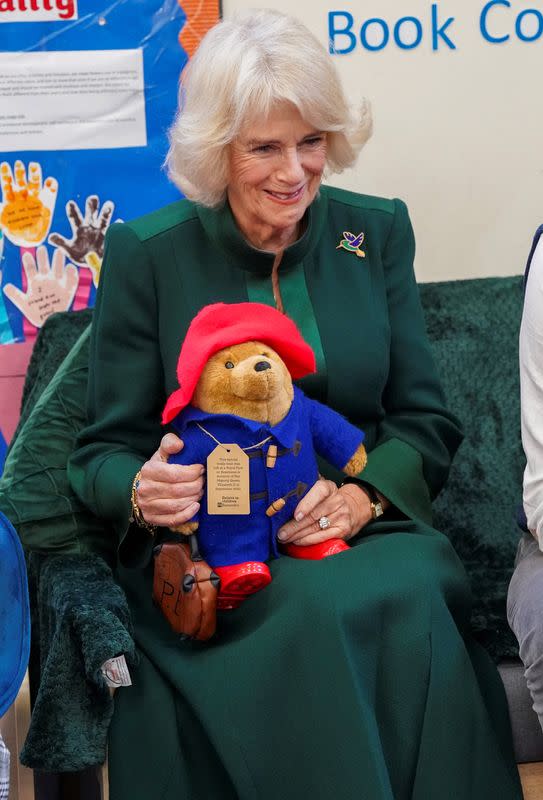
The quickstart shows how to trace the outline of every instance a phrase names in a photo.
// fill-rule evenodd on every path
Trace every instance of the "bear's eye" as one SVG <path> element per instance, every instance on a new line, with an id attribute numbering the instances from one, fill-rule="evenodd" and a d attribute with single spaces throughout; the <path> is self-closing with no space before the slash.
<path id="1" fill-rule="evenodd" d="M 225 368 L 228 369 L 233 369 L 234 367 L 234 363 L 230 361 L 227 361 L 225 364 Z"/>

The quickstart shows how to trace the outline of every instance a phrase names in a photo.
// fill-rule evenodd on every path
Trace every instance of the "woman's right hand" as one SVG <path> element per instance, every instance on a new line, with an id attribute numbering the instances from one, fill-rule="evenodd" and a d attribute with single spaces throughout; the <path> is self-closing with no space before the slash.
<path id="1" fill-rule="evenodd" d="M 184 465 L 167 463 L 169 456 L 180 452 L 184 446 L 183 441 L 174 434 L 168 433 L 162 438 L 159 448 L 142 467 L 137 493 L 138 505 L 146 522 L 153 525 L 174 528 L 188 521 L 198 512 L 203 491 L 204 466 L 200 464 Z"/>

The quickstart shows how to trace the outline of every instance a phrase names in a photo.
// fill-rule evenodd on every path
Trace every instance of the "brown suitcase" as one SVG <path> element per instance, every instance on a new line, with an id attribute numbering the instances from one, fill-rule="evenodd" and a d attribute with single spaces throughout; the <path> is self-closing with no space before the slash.
<path id="1" fill-rule="evenodd" d="M 154 550 L 153 600 L 162 611 L 175 632 L 183 637 L 205 641 L 212 637 L 216 629 L 217 598 L 220 585 L 219 577 L 204 560 L 198 550 L 196 534 L 184 537 L 188 541 L 170 541 L 159 544 Z"/>

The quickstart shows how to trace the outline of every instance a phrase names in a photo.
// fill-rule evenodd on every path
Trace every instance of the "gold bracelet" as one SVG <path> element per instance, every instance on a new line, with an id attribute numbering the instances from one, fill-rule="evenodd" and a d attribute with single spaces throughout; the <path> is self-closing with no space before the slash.
<path id="1" fill-rule="evenodd" d="M 149 523 L 145 520 L 142 512 L 139 506 L 137 498 L 137 490 L 141 476 L 141 471 L 138 471 L 133 482 L 131 492 L 131 504 L 132 512 L 129 521 L 136 524 L 139 527 L 148 531 L 148 533 L 154 536 L 158 527 Z"/>

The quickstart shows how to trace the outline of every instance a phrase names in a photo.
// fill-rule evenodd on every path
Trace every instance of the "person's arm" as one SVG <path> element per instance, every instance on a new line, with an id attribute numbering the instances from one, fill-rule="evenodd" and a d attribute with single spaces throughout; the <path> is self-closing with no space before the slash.
<path id="1" fill-rule="evenodd" d="M 152 539 L 147 530 L 129 524 L 131 513 L 131 489 L 136 473 L 142 470 L 139 492 L 139 505 L 147 522 L 154 525 L 174 525 L 185 521 L 184 512 L 194 514 L 194 501 L 201 488 L 196 469 L 166 463 L 169 455 L 181 446 L 167 447 L 162 443 L 161 412 L 165 401 L 163 372 L 158 337 L 158 312 L 151 257 L 145 246 L 128 225 L 115 224 L 108 232 L 93 322 L 90 355 L 88 399 L 88 425 L 79 435 L 76 448 L 68 464 L 70 481 L 77 494 L 94 513 L 112 523 L 120 541 L 124 539 L 120 558 L 128 565 L 144 563 L 151 553 Z M 188 479 L 186 486 L 182 485 L 185 471 Z"/>
<path id="2" fill-rule="evenodd" d="M 524 474 L 523 501 L 529 530 L 539 542 L 539 546 L 543 551 L 543 312 L 543 236 L 541 236 L 532 257 L 526 288 L 526 292 L 520 334 L 519 347 L 521 403 L 521 419 L 522 441 L 527 463 Z"/>
<path id="3" fill-rule="evenodd" d="M 406 206 L 401 200 L 395 200 L 394 218 L 383 254 L 389 322 L 391 330 L 389 376 L 382 399 L 384 416 L 379 425 L 376 446 L 368 453 L 368 464 L 359 477 L 373 486 L 401 512 L 409 517 L 417 517 L 429 522 L 431 518 L 431 501 L 437 494 L 446 480 L 452 458 L 462 439 L 458 421 L 447 409 L 426 334 L 424 318 L 413 268 L 415 249 L 414 237 Z"/>
<path id="4" fill-rule="evenodd" d="M 159 422 L 164 381 L 157 338 L 156 302 L 151 265 L 143 245 L 128 225 L 116 224 L 108 231 L 97 299 L 93 317 L 89 362 L 88 426 L 79 434 L 77 448 L 69 462 L 70 481 L 83 500 L 98 516 L 111 520 L 120 532 L 127 527 L 130 510 L 130 491 L 134 476 L 157 447 L 162 434 Z"/>

